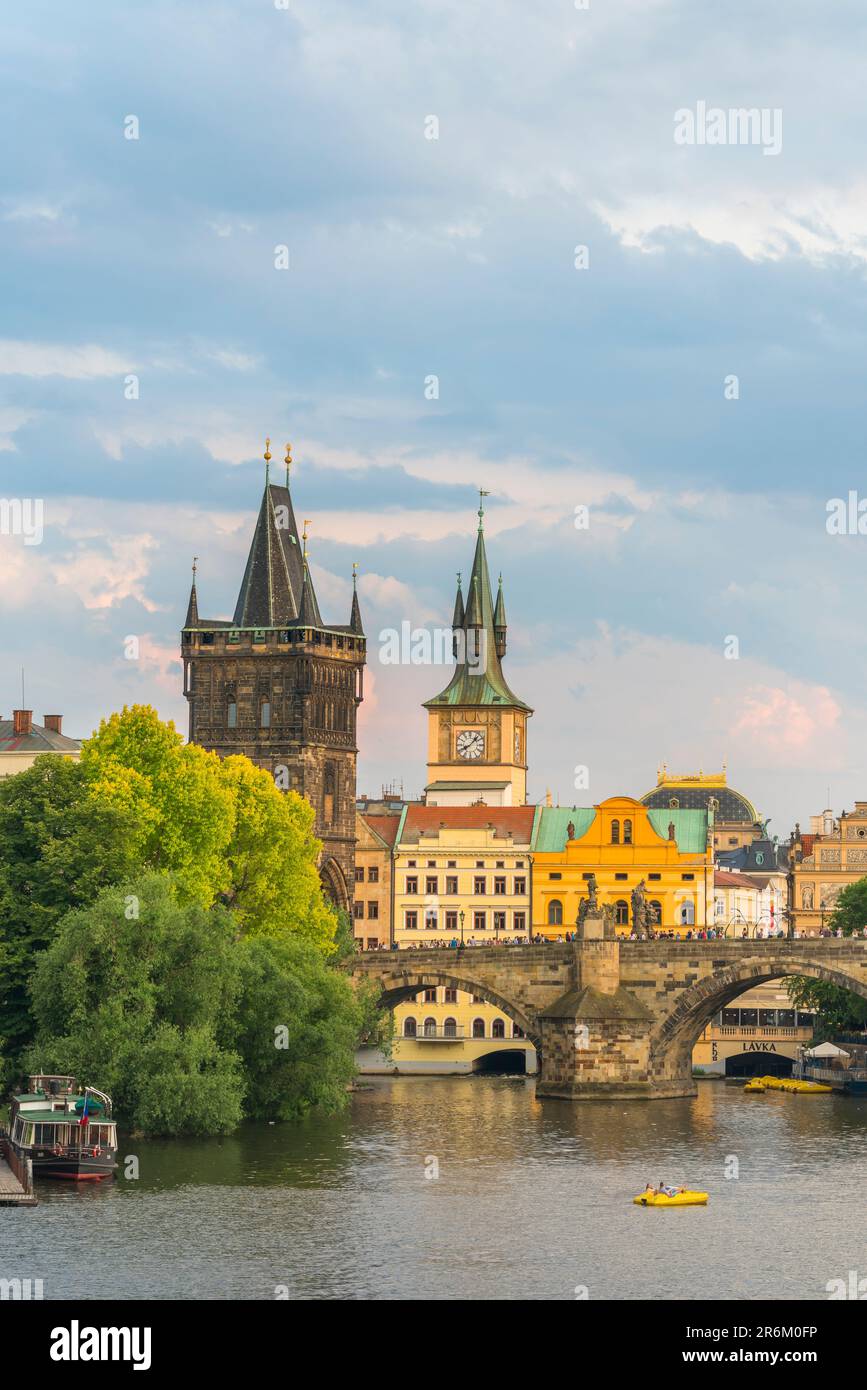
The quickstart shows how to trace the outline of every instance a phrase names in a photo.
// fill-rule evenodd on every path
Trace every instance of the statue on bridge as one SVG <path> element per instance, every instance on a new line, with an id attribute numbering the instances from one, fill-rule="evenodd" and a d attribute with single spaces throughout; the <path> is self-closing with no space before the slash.
<path id="1" fill-rule="evenodd" d="M 656 936 L 652 927 L 655 920 L 655 912 L 646 899 L 646 884 L 643 878 L 633 890 L 631 895 L 633 927 L 637 935 L 644 935 L 652 939 Z"/>
<path id="2" fill-rule="evenodd" d="M 581 929 L 588 914 L 599 916 L 598 886 L 595 874 L 591 872 L 587 879 L 588 896 L 580 900 L 576 926 Z"/>

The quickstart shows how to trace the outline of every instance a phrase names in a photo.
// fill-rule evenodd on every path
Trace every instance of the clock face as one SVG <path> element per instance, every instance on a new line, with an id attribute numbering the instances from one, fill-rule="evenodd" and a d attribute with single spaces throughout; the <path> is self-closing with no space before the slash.
<path id="1" fill-rule="evenodd" d="M 479 731 L 465 730 L 458 735 L 456 746 L 458 755 L 462 758 L 468 760 L 478 759 L 483 756 L 485 746 L 483 733 Z"/>

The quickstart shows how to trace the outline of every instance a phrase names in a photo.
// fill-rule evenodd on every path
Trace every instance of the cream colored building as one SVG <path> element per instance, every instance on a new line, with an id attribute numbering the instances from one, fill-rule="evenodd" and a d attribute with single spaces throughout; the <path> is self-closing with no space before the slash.
<path id="1" fill-rule="evenodd" d="M 10 776 L 31 767 L 36 758 L 44 754 L 69 757 L 76 761 L 80 759 L 81 741 L 64 735 L 61 730 L 62 715 L 43 715 L 43 725 L 35 724 L 31 710 L 14 710 L 11 719 L 0 719 L 0 777 Z"/>
<path id="2" fill-rule="evenodd" d="M 831 809 L 811 818 L 811 831 L 803 834 L 796 825 L 791 850 L 791 908 L 794 925 L 800 935 L 816 935 L 826 928 L 840 893 L 845 887 L 867 876 L 867 801 L 856 801 L 853 811 L 842 814 L 836 819 Z"/>

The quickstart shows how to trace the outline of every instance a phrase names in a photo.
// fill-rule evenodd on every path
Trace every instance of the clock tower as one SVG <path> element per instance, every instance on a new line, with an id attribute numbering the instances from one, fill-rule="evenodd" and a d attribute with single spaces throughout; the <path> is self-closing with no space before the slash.
<path id="1" fill-rule="evenodd" d="M 488 569 L 483 526 L 485 492 L 480 494 L 478 535 L 471 573 L 465 601 L 459 576 L 452 624 L 455 671 L 446 689 L 424 704 L 428 712 L 428 784 L 425 789 L 427 805 L 452 806 L 474 805 L 521 806 L 526 804 L 527 722 L 533 711 L 513 694 L 504 678 L 501 662 L 506 650 L 506 618 L 501 575 L 494 605 Z"/>

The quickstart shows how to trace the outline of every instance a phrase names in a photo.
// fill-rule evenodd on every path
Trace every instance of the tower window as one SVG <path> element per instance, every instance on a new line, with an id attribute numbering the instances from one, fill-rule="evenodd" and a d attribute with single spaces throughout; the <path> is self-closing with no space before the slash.
<path id="1" fill-rule="evenodd" d="M 619 820 L 615 819 L 611 823 L 611 838 L 610 842 L 613 844 L 620 844 L 620 824 Z"/>
<path id="2" fill-rule="evenodd" d="M 623 827 L 623 843 L 630 846 L 633 842 L 633 832 L 631 819 L 625 819 Z"/>
<path id="3" fill-rule="evenodd" d="M 336 774 L 334 763 L 328 763 L 325 768 L 324 781 L 323 810 L 325 823 L 329 825 L 333 824 L 337 816 L 338 810 L 338 804 Z"/>
<path id="4" fill-rule="evenodd" d="M 269 699 L 263 699 L 260 703 L 260 726 L 263 728 L 271 728 L 271 704 Z"/>
<path id="5" fill-rule="evenodd" d="M 237 702 L 231 699 L 227 704 L 227 726 L 230 728 L 237 728 Z"/>

